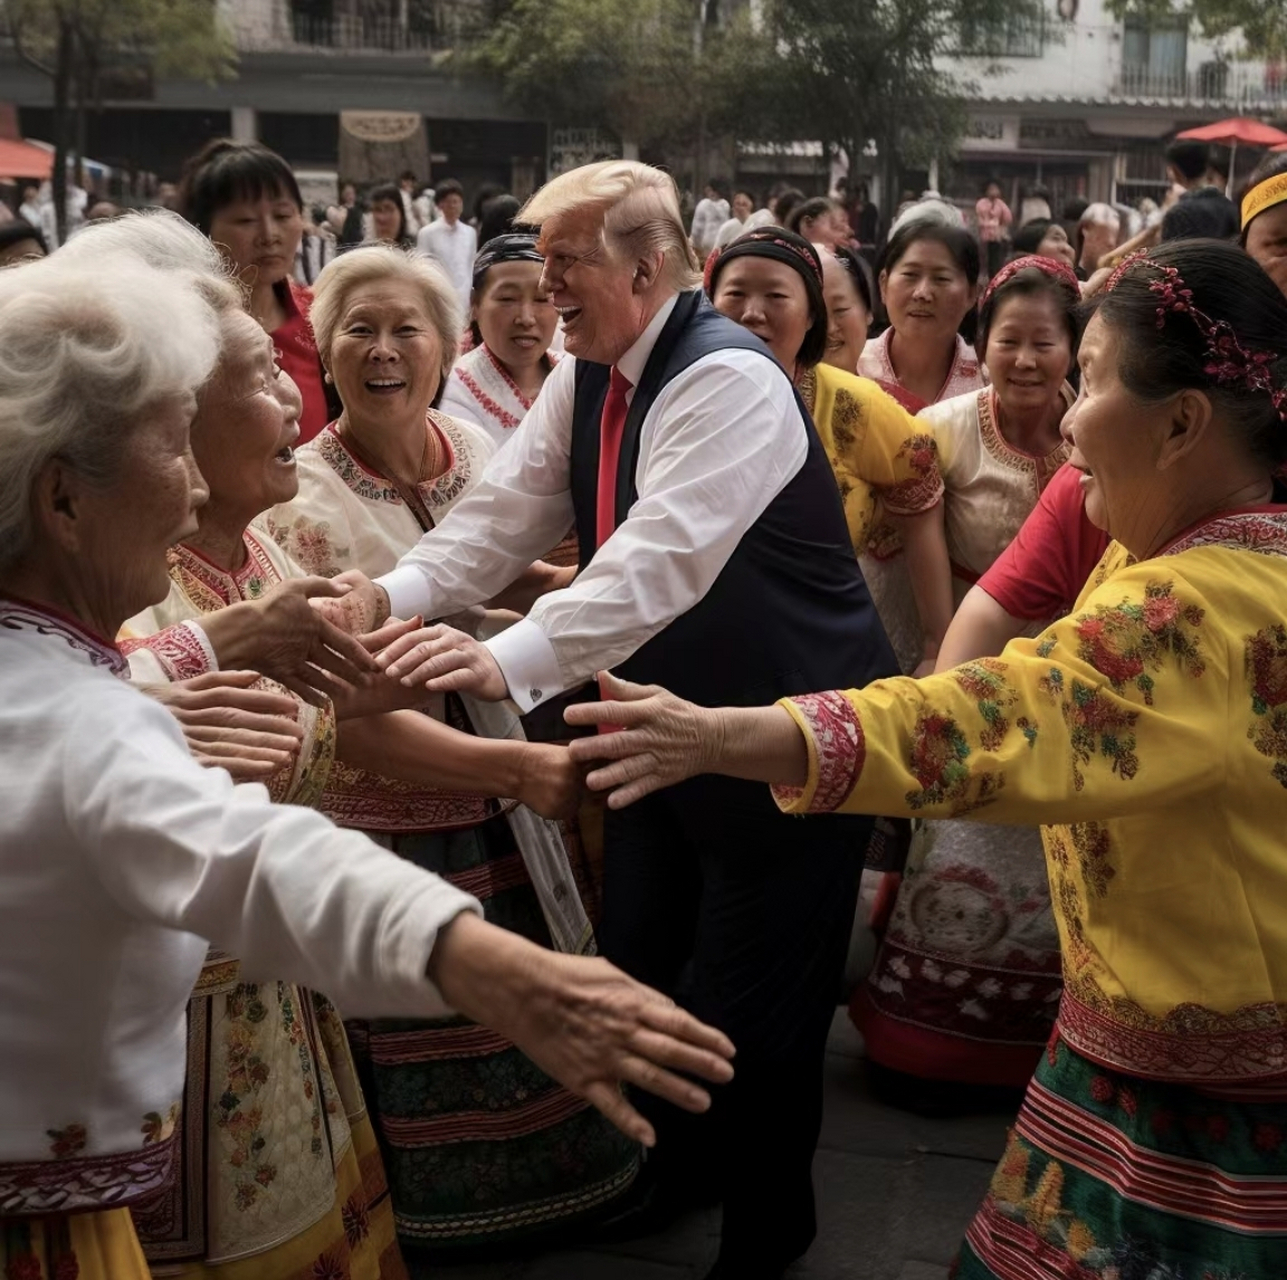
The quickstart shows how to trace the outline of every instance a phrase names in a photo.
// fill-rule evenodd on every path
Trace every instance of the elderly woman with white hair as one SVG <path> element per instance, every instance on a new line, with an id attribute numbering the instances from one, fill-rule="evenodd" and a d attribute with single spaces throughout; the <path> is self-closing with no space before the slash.
<path id="1" fill-rule="evenodd" d="M 643 1082 L 700 1109 L 706 1096 L 653 1063 L 726 1080 L 731 1045 L 601 962 L 552 955 L 480 920 L 477 899 L 301 807 L 272 805 L 264 791 L 194 762 L 170 714 L 119 679 L 126 664 L 112 640 L 127 617 L 165 596 L 167 548 L 191 533 L 206 491 L 189 449 L 188 422 L 218 353 L 217 316 L 192 282 L 137 261 L 100 263 L 91 275 L 53 259 L 0 275 L 0 989 L 0 1270 L 27 1280 L 142 1280 L 149 1275 L 129 1216 L 131 1206 L 162 1193 L 172 1180 L 185 1064 L 185 1008 L 211 942 L 240 957 L 247 980 L 266 973 L 329 992 L 348 1011 L 414 1016 L 456 1009 L 496 1027 L 639 1138 L 652 1139 L 651 1128 L 623 1103 L 619 1081 Z"/>
<path id="2" fill-rule="evenodd" d="M 1080 279 L 1089 280 L 1101 266 L 1101 260 L 1116 248 L 1121 234 L 1121 218 L 1114 206 L 1101 202 L 1094 202 L 1087 206 L 1080 218 L 1077 230 L 1077 274 Z"/>
<path id="3" fill-rule="evenodd" d="M 382 574 L 476 486 L 496 446 L 482 429 L 435 409 L 453 364 L 459 325 L 457 293 L 437 264 L 387 247 L 366 247 L 335 260 L 317 280 L 312 316 L 320 356 L 345 408 L 341 418 L 297 452 L 298 495 L 273 507 L 266 525 L 284 549 L 311 572 L 332 574 L 352 569 Z M 493 1244 L 581 1221 L 628 1191 L 639 1168 L 638 1151 L 577 1099 L 526 1066 L 513 1044 L 457 1022 L 397 1020 L 354 1025 L 350 1033 L 366 1074 L 366 1093 L 383 1145 L 397 1227 L 404 1243 L 430 1247 Z M 544 945 L 575 951 L 594 945 L 560 830 L 520 805 L 445 789 L 414 806 L 405 789 L 384 787 L 338 762 L 320 804 L 338 823 L 366 830 L 418 865 L 471 885 L 489 918 Z M 432 697 L 428 711 L 439 720 L 486 740 L 522 738 L 516 717 L 504 708 L 453 695 Z M 488 1114 L 486 1135 L 470 1133 L 480 1110 Z M 549 579 L 556 571 L 539 565 L 531 579 Z M 572 916 L 580 925 L 554 929 Z"/>

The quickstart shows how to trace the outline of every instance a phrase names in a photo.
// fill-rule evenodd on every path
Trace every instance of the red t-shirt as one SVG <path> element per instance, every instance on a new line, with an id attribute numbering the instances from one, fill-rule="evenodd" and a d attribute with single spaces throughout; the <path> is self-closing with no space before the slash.
<path id="1" fill-rule="evenodd" d="M 1110 542 L 1109 535 L 1091 524 L 1085 512 L 1080 471 L 1065 464 L 1055 473 L 1012 542 L 977 583 L 1013 617 L 1045 622 L 1070 611 Z"/>
<path id="2" fill-rule="evenodd" d="M 278 295 L 287 313 L 286 321 L 271 335 L 280 356 L 280 364 L 298 385 L 303 401 L 298 444 L 306 443 L 320 433 L 330 419 L 326 398 L 321 363 L 308 318 L 312 300 L 311 289 L 289 281 L 288 288 Z"/>

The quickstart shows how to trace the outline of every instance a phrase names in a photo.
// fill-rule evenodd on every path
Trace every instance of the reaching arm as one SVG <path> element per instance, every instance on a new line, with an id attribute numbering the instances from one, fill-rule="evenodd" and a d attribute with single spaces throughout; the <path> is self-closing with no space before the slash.
<path id="1" fill-rule="evenodd" d="M 954 605 L 951 569 L 944 528 L 944 505 L 941 501 L 932 508 L 917 515 L 900 517 L 891 514 L 891 521 L 901 534 L 910 582 L 924 636 L 923 665 L 932 667 L 952 618 Z"/>
<path id="2" fill-rule="evenodd" d="M 989 821 L 1024 825 L 1100 820 L 1162 804 L 1177 793 L 1215 792 L 1224 784 L 1224 756 L 1210 729 L 1227 721 L 1227 651 L 1201 624 L 1209 612 L 1171 565 L 1146 562 L 1121 570 L 1087 598 L 1078 613 L 1050 627 L 1037 641 L 1015 640 L 1001 655 L 917 681 L 898 679 L 877 682 L 863 690 L 821 693 L 783 701 L 808 751 L 807 777 L 801 787 L 799 761 L 764 710 L 702 710 L 655 690 L 643 690 L 636 701 L 579 705 L 565 713 L 570 723 L 627 723 L 627 731 L 579 740 L 571 746 L 576 759 L 618 762 L 589 775 L 594 789 L 626 785 L 620 804 L 698 772 L 726 772 L 774 780 L 781 807 L 795 813 L 839 811 L 927 817 L 979 816 Z"/>
<path id="3" fill-rule="evenodd" d="M 976 585 L 968 592 L 951 620 L 937 655 L 935 672 L 943 672 L 968 661 L 998 655 L 1010 641 L 1020 635 L 1030 624 L 1028 620 L 1011 615 L 980 586 Z"/>
<path id="4" fill-rule="evenodd" d="M 628 516 L 569 587 L 541 596 L 525 619 L 481 646 L 457 645 L 456 637 L 446 636 L 436 649 L 408 652 L 409 640 L 392 646 L 390 673 L 411 682 L 430 681 L 430 689 L 458 689 L 484 696 L 507 692 L 524 711 L 591 678 L 597 670 L 624 660 L 681 614 L 701 601 L 748 529 L 804 463 L 807 432 L 789 385 L 776 364 L 751 351 L 724 351 L 700 361 L 669 384 L 654 403 L 645 424 L 638 476 L 639 497 Z M 466 666 L 470 684 L 458 683 Z"/>

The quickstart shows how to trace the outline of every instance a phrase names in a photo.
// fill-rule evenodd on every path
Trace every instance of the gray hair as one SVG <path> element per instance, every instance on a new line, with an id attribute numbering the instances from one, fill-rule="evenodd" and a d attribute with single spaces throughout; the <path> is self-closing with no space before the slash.
<path id="1" fill-rule="evenodd" d="M 55 260 L 85 270 L 96 270 L 103 262 L 116 262 L 126 253 L 157 270 L 187 272 L 199 278 L 201 288 L 211 305 L 220 311 L 245 306 L 246 290 L 218 248 L 186 219 L 169 210 L 157 208 L 129 213 L 111 220 L 87 224 L 56 251 Z"/>
<path id="2" fill-rule="evenodd" d="M 61 251 L 47 260 L 0 271 L 0 569 L 8 568 L 28 553 L 32 536 L 31 497 L 37 475 L 56 456 L 93 483 L 109 483 L 115 477 L 125 440 L 151 407 L 168 399 L 195 394 L 211 375 L 220 345 L 217 313 L 202 291 L 202 279 L 187 272 L 163 272 L 138 260 L 100 262 L 91 273 Z"/>
<path id="3" fill-rule="evenodd" d="M 440 340 L 441 350 L 440 386 L 446 382 L 457 358 L 463 326 L 463 308 L 453 283 L 444 270 L 433 260 L 388 244 L 372 244 L 356 248 L 332 260 L 322 271 L 314 284 L 310 319 L 317 347 L 323 363 L 329 371 L 331 350 L 348 295 L 356 288 L 372 283 L 394 279 L 409 283 L 419 290 L 429 319 Z"/>
<path id="4" fill-rule="evenodd" d="M 891 237 L 903 227 L 911 223 L 927 223 L 955 228 L 964 228 L 964 218 L 959 208 L 939 196 L 927 196 L 912 204 L 897 217 L 891 226 L 889 233 Z"/>

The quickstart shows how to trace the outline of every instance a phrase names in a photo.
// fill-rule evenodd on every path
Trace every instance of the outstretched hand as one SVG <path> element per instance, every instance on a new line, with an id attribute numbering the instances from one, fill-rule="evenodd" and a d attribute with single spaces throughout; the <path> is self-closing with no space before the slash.
<path id="1" fill-rule="evenodd" d="M 603 673 L 600 687 L 617 701 L 573 704 L 564 711 L 567 724 L 619 726 L 619 731 L 574 740 L 569 748 L 574 760 L 583 765 L 598 761 L 614 762 L 590 771 L 585 781 L 592 790 L 609 791 L 608 806 L 619 810 L 657 790 L 712 769 L 722 753 L 723 727 L 719 712 L 684 701 L 659 686 L 640 686 Z"/>
<path id="2" fill-rule="evenodd" d="M 359 570 L 350 570 L 330 580 L 334 588 L 331 599 L 321 598 L 314 600 L 314 607 L 334 626 L 352 637 L 377 630 L 389 619 L 391 611 L 387 593 Z"/>
<path id="3" fill-rule="evenodd" d="M 498 664 L 485 645 L 463 631 L 439 624 L 401 637 L 388 646 L 376 660 L 388 675 L 409 687 L 421 686 L 431 693 L 465 693 L 484 701 L 500 701 L 508 696 L 507 684 Z"/>
<path id="4" fill-rule="evenodd" d="M 301 747 L 304 733 L 298 722 L 298 705 L 289 695 L 253 687 L 262 680 L 256 671 L 228 671 L 209 673 L 191 679 L 167 684 L 141 686 L 144 692 L 164 706 L 178 720 L 192 756 L 205 767 L 222 767 L 237 781 L 263 781 L 293 763 Z"/>
<path id="5" fill-rule="evenodd" d="M 429 975 L 453 1008 L 508 1037 L 554 1079 L 595 1106 L 624 1133 L 647 1146 L 655 1145 L 655 1130 L 621 1093 L 624 1083 L 647 1090 L 690 1112 L 704 1112 L 711 1105 L 708 1091 L 684 1075 L 721 1085 L 732 1079 L 734 1047 L 727 1037 L 675 1006 L 672 1001 L 600 959 L 559 955 L 486 923 L 471 914 L 462 914 L 440 933 L 430 960 Z"/>

